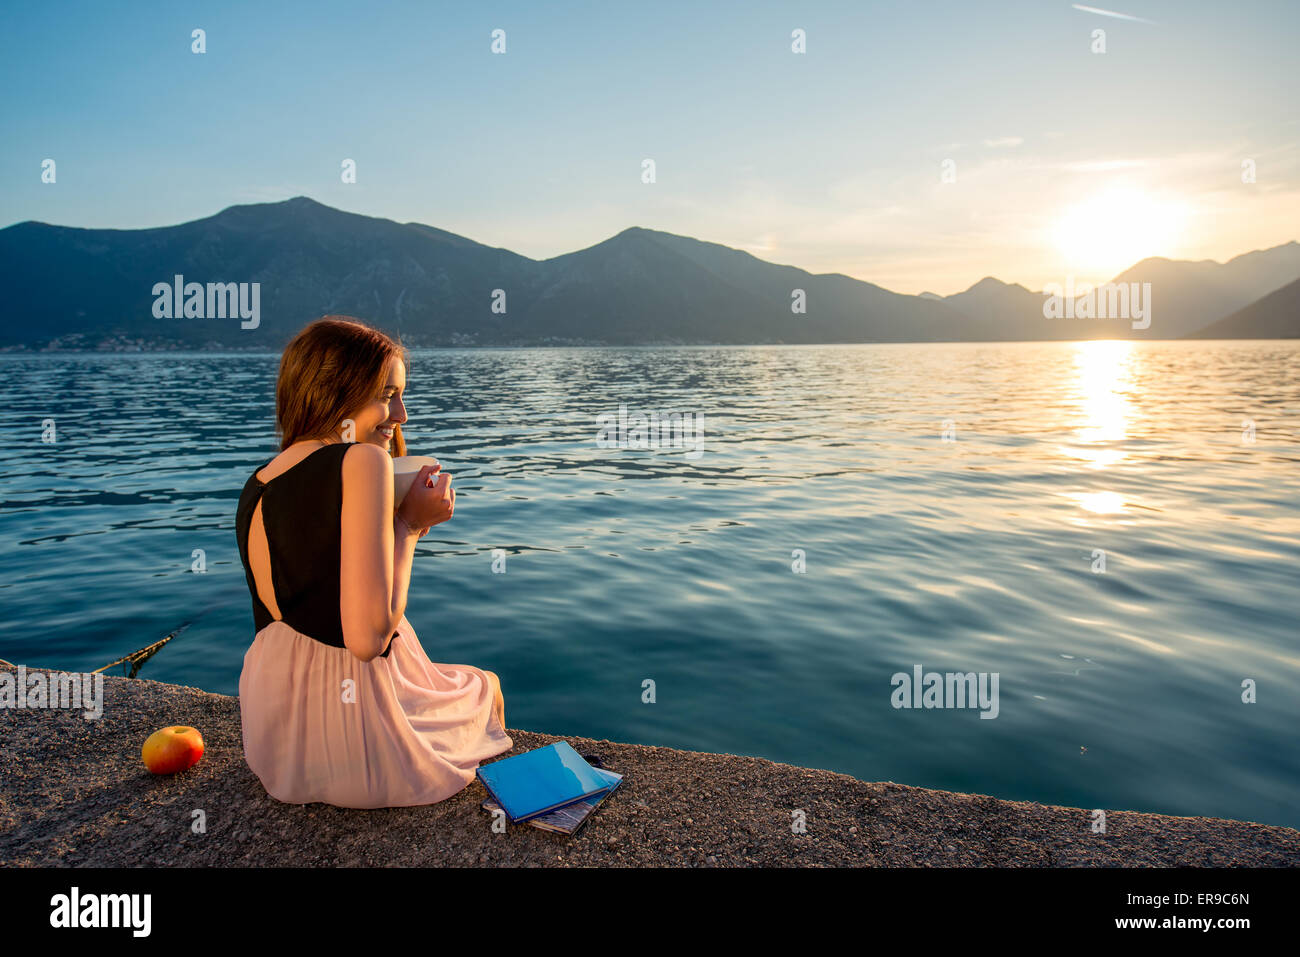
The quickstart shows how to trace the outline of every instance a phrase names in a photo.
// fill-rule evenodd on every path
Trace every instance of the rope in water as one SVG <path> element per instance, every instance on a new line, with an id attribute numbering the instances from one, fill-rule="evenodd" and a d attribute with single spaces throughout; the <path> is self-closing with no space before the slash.
<path id="1" fill-rule="evenodd" d="M 129 665 L 128 678 L 136 678 L 142 665 L 155 655 L 163 646 L 215 609 L 221 608 L 229 603 L 217 600 L 211 603 L 190 620 L 184 623 L 163 638 L 95 670 L 91 674 L 104 672 L 108 669 L 121 665 L 125 674 Z"/>
<path id="2" fill-rule="evenodd" d="M 129 678 L 136 678 L 141 666 L 153 656 L 163 646 L 184 630 L 189 627 L 189 622 L 172 633 L 157 641 L 124 657 L 92 671 L 91 674 L 100 673 L 119 665 L 130 665 Z"/>

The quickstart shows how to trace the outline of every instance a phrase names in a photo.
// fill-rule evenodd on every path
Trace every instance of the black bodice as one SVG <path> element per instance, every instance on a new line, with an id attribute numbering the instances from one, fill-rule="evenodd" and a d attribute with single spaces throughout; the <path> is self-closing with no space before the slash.
<path id="1" fill-rule="evenodd" d="M 343 648 L 344 644 L 340 614 L 340 567 L 342 488 L 342 461 L 351 443 L 334 443 L 318 448 L 266 484 L 255 478 L 273 459 L 256 469 L 241 491 L 236 518 L 236 538 L 251 597 L 256 631 L 260 631 L 275 619 L 258 596 L 247 548 L 252 516 L 259 498 L 262 502 L 262 518 L 269 549 L 271 580 L 283 622 L 322 644 Z M 391 640 L 382 654 L 387 657 Z"/>

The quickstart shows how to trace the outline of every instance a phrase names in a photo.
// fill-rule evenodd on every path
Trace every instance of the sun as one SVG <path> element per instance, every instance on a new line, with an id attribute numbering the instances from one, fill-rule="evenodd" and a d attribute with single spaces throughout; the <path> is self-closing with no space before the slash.
<path id="1" fill-rule="evenodd" d="M 1185 219 L 1182 204 L 1154 198 L 1140 188 L 1120 186 L 1098 192 L 1069 208 L 1059 217 L 1054 230 L 1056 244 L 1064 256 L 1066 266 L 1077 276 L 1102 276 L 1109 279 L 1146 257 L 1169 255 Z"/>

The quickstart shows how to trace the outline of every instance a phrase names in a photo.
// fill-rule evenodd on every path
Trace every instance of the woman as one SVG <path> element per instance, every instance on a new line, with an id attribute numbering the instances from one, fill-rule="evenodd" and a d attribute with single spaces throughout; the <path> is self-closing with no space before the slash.
<path id="1" fill-rule="evenodd" d="M 395 513 L 392 456 L 406 454 L 400 425 L 405 421 L 406 351 L 388 336 L 349 317 L 326 316 L 303 329 L 282 353 L 276 392 L 276 413 L 281 452 L 252 474 L 240 495 L 235 532 L 252 599 L 256 636 L 244 659 L 239 689 L 245 759 L 273 798 L 290 803 L 321 802 L 360 809 L 440 802 L 469 785 L 480 762 L 514 747 L 505 729 L 503 697 L 496 674 L 467 665 L 439 665 L 429 659 L 404 614 L 415 544 L 432 526 L 452 518 L 455 499 L 450 477 L 437 466 L 423 468 Z"/>

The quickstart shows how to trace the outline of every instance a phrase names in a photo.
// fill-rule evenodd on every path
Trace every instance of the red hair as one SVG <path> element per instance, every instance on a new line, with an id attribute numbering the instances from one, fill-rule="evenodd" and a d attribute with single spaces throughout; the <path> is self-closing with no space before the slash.
<path id="1" fill-rule="evenodd" d="M 398 357 L 409 370 L 409 354 L 399 341 L 353 317 L 332 315 L 311 322 L 286 346 L 281 359 L 276 390 L 276 429 L 281 450 L 303 439 L 341 438 L 344 422 L 377 397 L 385 385 L 391 359 Z M 394 428 L 390 454 L 395 457 L 407 454 L 400 424 Z"/>

